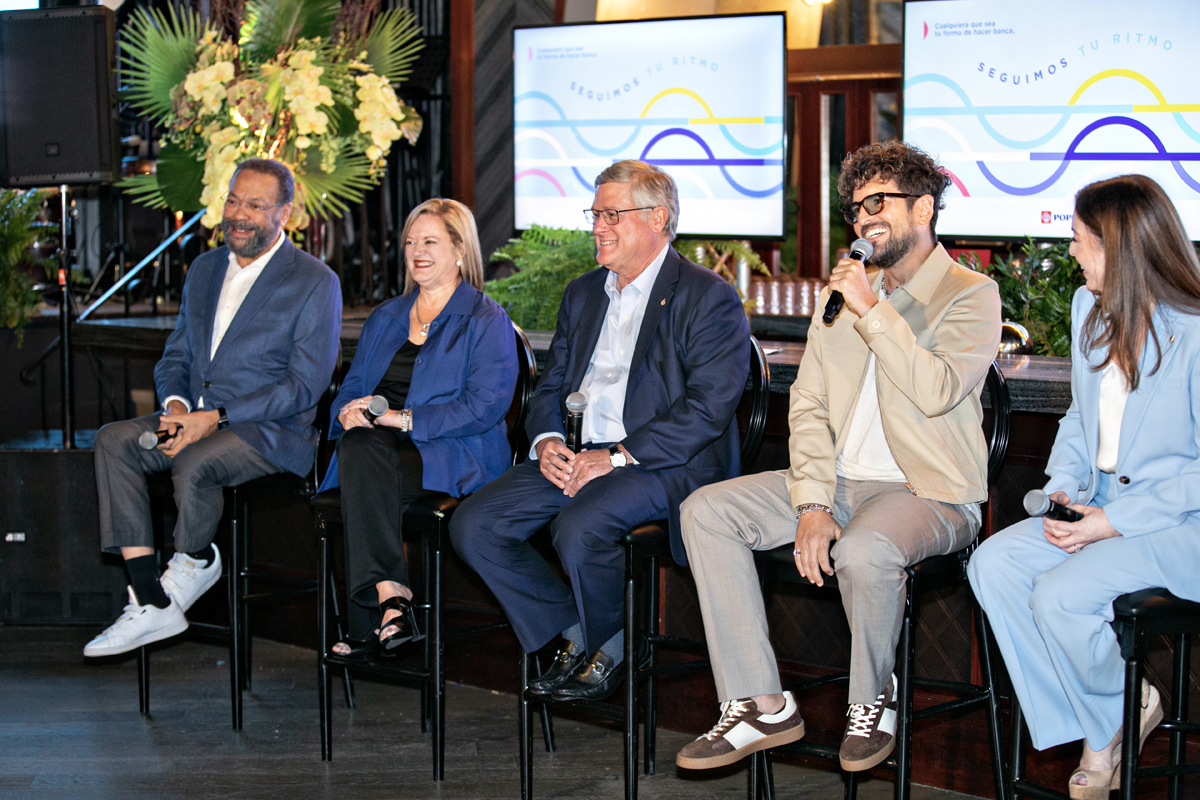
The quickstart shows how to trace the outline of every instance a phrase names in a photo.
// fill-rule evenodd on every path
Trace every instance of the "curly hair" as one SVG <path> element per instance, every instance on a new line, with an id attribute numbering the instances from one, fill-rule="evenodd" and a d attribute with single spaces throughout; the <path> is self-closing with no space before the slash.
<path id="1" fill-rule="evenodd" d="M 894 181 L 901 192 L 918 196 L 931 195 L 934 200 L 933 216 L 930 222 L 930 230 L 936 237 L 936 224 L 939 210 L 946 206 L 942 196 L 952 181 L 933 158 L 917 147 L 898 141 L 871 143 L 846 156 L 842 163 L 838 183 L 838 190 L 842 207 L 848 206 L 853 200 L 853 192 L 874 179 L 884 182 Z M 916 198 L 912 197 L 907 199 L 910 209 Z"/>

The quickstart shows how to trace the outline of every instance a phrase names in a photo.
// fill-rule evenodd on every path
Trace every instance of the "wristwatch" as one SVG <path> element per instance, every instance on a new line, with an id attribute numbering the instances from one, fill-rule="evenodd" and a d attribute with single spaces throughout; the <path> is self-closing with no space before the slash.
<path id="1" fill-rule="evenodd" d="M 228 427 L 229 423 L 226 412 L 226 410 L 222 407 L 216 409 L 218 413 L 218 430 L 222 430 Z"/>
<path id="2" fill-rule="evenodd" d="M 613 468 L 618 468 L 626 466 L 629 462 L 626 456 L 619 448 L 619 446 L 614 444 L 609 448 L 610 458 L 610 463 Z"/>

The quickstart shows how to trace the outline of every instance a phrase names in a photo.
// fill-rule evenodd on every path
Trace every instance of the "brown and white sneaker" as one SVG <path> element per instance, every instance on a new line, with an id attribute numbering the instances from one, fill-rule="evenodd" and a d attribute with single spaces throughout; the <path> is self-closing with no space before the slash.
<path id="1" fill-rule="evenodd" d="M 861 771 L 869 769 L 884 761 L 894 750 L 897 719 L 896 677 L 893 673 L 888 684 L 872 704 L 853 704 L 849 706 L 846 732 L 839 750 L 839 759 L 842 768 L 847 771 Z"/>
<path id="2" fill-rule="evenodd" d="M 722 716 L 711 730 L 683 748 L 676 757 L 677 766 L 689 769 L 709 769 L 732 764 L 751 753 L 800 740 L 805 734 L 804 722 L 791 692 L 784 692 L 785 707 L 776 714 L 762 714 L 752 699 L 729 700 L 721 704 Z"/>

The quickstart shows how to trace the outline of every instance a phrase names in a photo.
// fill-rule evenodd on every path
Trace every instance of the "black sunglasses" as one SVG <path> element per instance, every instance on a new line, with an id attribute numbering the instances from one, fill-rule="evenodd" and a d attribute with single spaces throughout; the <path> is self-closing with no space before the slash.
<path id="1" fill-rule="evenodd" d="M 893 192 L 880 192 L 865 197 L 862 201 L 849 204 L 841 209 L 844 217 L 849 224 L 856 224 L 860 208 L 865 209 L 868 214 L 875 215 L 881 211 L 885 202 L 885 198 L 892 197 L 920 197 L 912 194 Z"/>

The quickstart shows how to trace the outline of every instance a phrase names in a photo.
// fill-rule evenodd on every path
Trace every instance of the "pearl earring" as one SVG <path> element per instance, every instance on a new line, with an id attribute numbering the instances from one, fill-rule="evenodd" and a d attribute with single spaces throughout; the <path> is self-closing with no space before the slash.
<path id="1" fill-rule="evenodd" d="M 456 266 L 461 267 L 462 263 L 461 264 L 461 260 L 456 260 Z"/>

